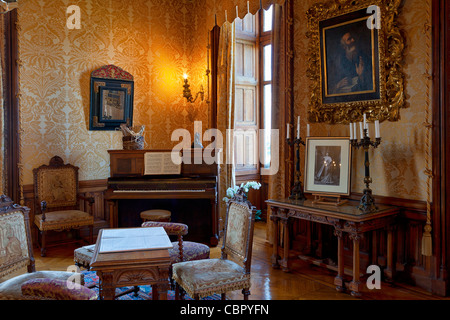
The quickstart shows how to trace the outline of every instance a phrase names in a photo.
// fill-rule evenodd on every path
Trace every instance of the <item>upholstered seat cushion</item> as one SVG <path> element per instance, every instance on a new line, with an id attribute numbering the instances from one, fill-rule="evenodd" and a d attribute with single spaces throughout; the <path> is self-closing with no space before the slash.
<path id="1" fill-rule="evenodd" d="M 246 288 L 250 288 L 250 274 L 246 274 L 244 268 L 230 260 L 216 259 L 200 260 L 177 263 L 172 266 L 173 278 L 192 298 L 197 295 L 201 298 L 216 293 L 225 293 L 229 291 Z"/>
<path id="2" fill-rule="evenodd" d="M 93 225 L 95 219 L 89 213 L 77 210 L 67 210 L 61 211 L 47 212 L 45 215 L 46 219 L 42 222 L 42 215 L 35 215 L 35 223 L 40 231 L 55 230 L 60 230 L 72 228 L 76 228 L 86 226 Z"/>
<path id="3" fill-rule="evenodd" d="M 83 286 L 70 283 L 68 284 L 66 280 L 42 278 L 38 279 L 33 279 L 25 282 L 21 287 L 22 295 L 27 298 L 39 300 L 45 299 L 46 300 L 97 300 L 98 296 L 95 291 Z"/>
<path id="4" fill-rule="evenodd" d="M 39 272 L 28 273 L 18 276 L 0 283 L 0 300 L 29 300 L 30 298 L 22 295 L 21 286 L 26 282 L 33 279 L 38 279 L 42 278 L 63 280 L 67 280 L 75 274 L 71 272 L 55 271 L 37 271 Z M 81 273 L 81 285 L 84 285 L 84 278 Z"/>
<path id="5" fill-rule="evenodd" d="M 156 221 L 170 221 L 171 217 L 171 212 L 167 210 L 155 209 L 151 210 L 149 210 L 141 212 L 140 215 L 141 219 L 145 220 Z"/>
<path id="6" fill-rule="evenodd" d="M 184 261 L 192 261 L 205 259 L 209 259 L 210 255 L 210 249 L 208 246 L 201 243 L 191 242 L 187 241 L 183 241 L 183 257 Z M 172 264 L 180 262 L 178 242 L 172 242 L 173 249 L 169 249 L 170 256 Z"/>

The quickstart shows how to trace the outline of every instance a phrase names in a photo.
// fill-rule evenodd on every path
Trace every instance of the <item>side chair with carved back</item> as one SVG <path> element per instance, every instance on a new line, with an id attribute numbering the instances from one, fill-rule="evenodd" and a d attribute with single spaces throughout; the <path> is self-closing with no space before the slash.
<path id="1" fill-rule="evenodd" d="M 89 242 L 93 244 L 93 232 L 94 218 L 92 214 L 92 209 L 94 202 L 94 198 L 82 196 L 79 192 L 78 179 L 78 172 L 79 168 L 70 164 L 64 164 L 63 159 L 58 156 L 55 156 L 50 160 L 49 165 L 43 165 L 33 170 L 34 178 L 35 208 L 35 217 L 34 222 L 40 233 L 40 240 L 41 256 L 45 256 L 47 250 L 46 235 L 47 231 L 61 231 L 73 229 L 79 229 L 85 227 L 89 227 Z M 88 212 L 82 211 L 80 199 L 88 204 Z"/>
<path id="2" fill-rule="evenodd" d="M 250 293 L 251 279 L 250 275 L 255 213 L 254 208 L 248 200 L 242 188 L 237 193 L 234 198 L 228 201 L 225 225 L 225 231 L 220 259 L 213 259 L 190 261 L 173 264 L 172 269 L 173 278 L 177 285 L 177 291 L 176 298 L 183 297 L 185 292 L 192 298 L 197 299 L 211 295 L 215 293 L 220 293 L 225 300 L 227 292 L 242 289 L 244 300 L 248 300 Z"/>

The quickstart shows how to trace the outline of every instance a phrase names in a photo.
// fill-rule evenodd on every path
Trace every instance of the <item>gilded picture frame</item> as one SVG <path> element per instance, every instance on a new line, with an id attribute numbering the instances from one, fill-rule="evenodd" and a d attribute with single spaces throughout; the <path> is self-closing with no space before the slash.
<path id="1" fill-rule="evenodd" d="M 352 149 L 350 145 L 348 137 L 308 137 L 306 140 L 305 165 L 304 192 L 306 193 L 339 196 L 349 196 L 351 189 L 351 175 Z"/>
<path id="2" fill-rule="evenodd" d="M 308 109 L 308 121 L 314 123 L 347 124 L 351 122 L 361 122 L 365 113 L 369 121 L 397 121 L 399 117 L 399 110 L 405 106 L 404 87 L 404 77 L 402 66 L 404 39 L 396 23 L 400 1 L 396 0 L 381 1 L 355 0 L 329 0 L 328 2 L 315 4 L 307 12 L 309 46 L 308 47 L 308 69 L 307 74 L 310 81 L 310 99 Z"/>

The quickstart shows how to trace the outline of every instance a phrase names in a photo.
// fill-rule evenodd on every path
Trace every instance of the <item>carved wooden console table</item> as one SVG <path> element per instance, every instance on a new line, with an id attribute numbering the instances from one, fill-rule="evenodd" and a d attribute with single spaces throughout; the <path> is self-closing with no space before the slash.
<path id="1" fill-rule="evenodd" d="M 344 273 L 344 243 L 343 234 L 348 233 L 350 238 L 353 242 L 353 279 L 349 284 L 348 288 L 353 296 L 360 296 L 361 283 L 360 280 L 360 252 L 359 243 L 364 233 L 375 230 L 383 229 L 387 229 L 387 267 L 384 272 L 387 279 L 392 279 L 394 274 L 393 251 L 393 232 L 395 225 L 396 218 L 399 212 L 399 208 L 379 204 L 377 212 L 367 213 L 362 213 L 357 207 L 357 203 L 350 202 L 345 205 L 339 206 L 314 204 L 311 200 L 300 201 L 302 200 L 281 199 L 283 200 L 268 200 L 267 204 L 271 207 L 272 211 L 270 218 L 273 224 L 273 230 L 272 241 L 273 245 L 272 264 L 274 268 L 282 267 L 283 271 L 289 272 L 289 243 L 290 239 L 289 230 L 289 223 L 294 219 L 300 219 L 323 224 L 334 226 L 334 234 L 338 240 L 338 262 L 337 275 L 334 281 L 337 290 L 341 292 L 345 290 Z M 283 236 L 284 247 L 280 250 L 279 239 L 280 231 Z M 281 224 L 281 231 L 278 225 Z M 278 252 L 281 251 L 281 258 Z"/>

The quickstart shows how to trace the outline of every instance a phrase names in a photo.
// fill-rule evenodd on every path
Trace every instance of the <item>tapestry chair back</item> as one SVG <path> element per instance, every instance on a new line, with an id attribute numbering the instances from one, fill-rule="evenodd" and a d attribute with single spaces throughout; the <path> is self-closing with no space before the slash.
<path id="1" fill-rule="evenodd" d="M 248 272 L 250 272 L 254 223 L 253 207 L 245 198 L 243 195 L 236 195 L 235 198 L 228 202 L 228 210 L 226 218 L 226 227 L 222 251 L 222 258 L 231 260 L 244 268 Z"/>
<path id="2" fill-rule="evenodd" d="M 45 165 L 33 170 L 34 174 L 35 197 L 36 201 L 36 208 L 40 207 L 42 201 L 46 200 L 48 211 L 65 208 L 74 208 L 78 206 L 78 167 L 68 164 L 64 165 L 64 161 L 59 157 L 54 157 L 51 160 L 49 165 Z"/>
<path id="3" fill-rule="evenodd" d="M 28 215 L 30 208 L 22 207 L 13 204 L 13 202 L 7 197 L 2 195 L 0 199 L 0 279 L 10 274 L 27 266 L 29 272 L 34 272 L 34 260 L 32 248 Z"/>

